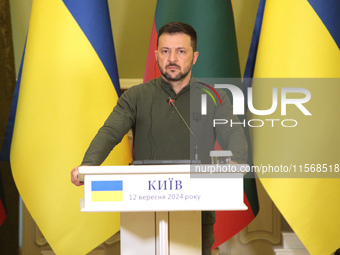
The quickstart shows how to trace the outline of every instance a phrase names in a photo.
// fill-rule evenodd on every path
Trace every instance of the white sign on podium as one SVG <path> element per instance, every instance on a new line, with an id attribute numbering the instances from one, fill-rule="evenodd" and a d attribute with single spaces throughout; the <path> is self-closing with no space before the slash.
<path id="1" fill-rule="evenodd" d="M 81 201 L 81 212 L 121 212 L 121 254 L 148 254 L 201 254 L 201 211 L 208 211 L 247 210 L 243 200 L 244 195 L 243 186 L 243 173 L 222 173 L 224 178 L 214 178 L 215 175 L 221 177 L 221 173 L 209 173 L 195 172 L 192 165 L 140 165 L 136 166 L 103 166 L 79 167 L 79 176 L 84 182 L 84 197 Z"/>

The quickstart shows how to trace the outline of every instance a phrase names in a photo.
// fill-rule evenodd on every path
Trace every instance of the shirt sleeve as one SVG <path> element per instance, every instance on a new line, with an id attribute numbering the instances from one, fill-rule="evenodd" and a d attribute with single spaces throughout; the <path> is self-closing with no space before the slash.
<path id="1" fill-rule="evenodd" d="M 218 90 L 219 94 L 221 98 L 222 104 L 218 106 L 215 112 L 215 119 L 222 119 L 227 121 L 227 123 L 222 125 L 216 125 L 217 140 L 223 144 L 222 147 L 225 149 L 232 151 L 233 155 L 230 159 L 238 163 L 243 164 L 247 163 L 248 153 L 248 143 L 243 130 L 244 122 L 239 120 L 239 118 L 235 115 L 233 115 L 233 108 L 227 95 L 223 90 Z"/>
<path id="2" fill-rule="evenodd" d="M 111 113 L 90 144 L 90 145 L 86 152 L 81 165 L 88 165 L 90 166 L 101 165 L 106 158 L 116 145 L 121 142 L 126 133 L 131 129 L 135 122 L 136 104 L 136 90 L 132 88 L 124 93 L 118 100 L 116 105 Z"/>

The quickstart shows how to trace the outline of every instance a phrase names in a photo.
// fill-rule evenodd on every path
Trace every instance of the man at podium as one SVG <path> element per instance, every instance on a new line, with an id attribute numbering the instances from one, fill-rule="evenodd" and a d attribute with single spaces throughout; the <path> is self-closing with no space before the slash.
<path id="1" fill-rule="evenodd" d="M 197 43 L 197 33 L 190 25 L 179 22 L 173 22 L 163 26 L 159 31 L 155 55 L 161 76 L 146 83 L 135 86 L 126 91 L 119 99 L 114 109 L 91 143 L 85 155 L 81 165 L 100 165 L 112 150 L 121 140 L 128 131 L 132 128 L 133 136 L 134 160 L 183 160 L 198 159 L 203 163 L 210 163 L 209 152 L 214 149 L 216 134 L 221 138 L 226 149 L 233 151 L 232 163 L 247 163 L 247 143 L 241 125 L 223 125 L 213 126 L 213 119 L 231 119 L 238 123 L 238 118 L 232 114 L 232 107 L 226 93 L 221 90 L 215 90 L 220 103 L 216 105 L 212 100 L 206 102 L 207 113 L 203 116 L 201 112 L 201 94 L 206 92 L 200 88 L 206 88 L 207 85 L 191 76 L 193 66 L 197 60 L 200 52 L 196 51 Z M 211 254 L 212 246 L 214 242 L 214 234 L 215 212 L 202 212 L 202 254 Z M 78 178 L 78 166 L 71 171 L 71 182 L 78 186 L 82 185 Z M 198 118 L 197 113 L 201 114 Z"/>

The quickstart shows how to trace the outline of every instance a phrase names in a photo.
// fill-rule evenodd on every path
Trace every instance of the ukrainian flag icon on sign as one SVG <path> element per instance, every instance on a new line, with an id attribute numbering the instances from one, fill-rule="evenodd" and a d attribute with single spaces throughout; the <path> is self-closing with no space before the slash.
<path id="1" fill-rule="evenodd" d="M 94 202 L 102 202 L 119 201 L 123 201 L 123 181 L 121 180 L 114 180 L 110 181 L 92 181 L 91 184 L 91 201 Z"/>

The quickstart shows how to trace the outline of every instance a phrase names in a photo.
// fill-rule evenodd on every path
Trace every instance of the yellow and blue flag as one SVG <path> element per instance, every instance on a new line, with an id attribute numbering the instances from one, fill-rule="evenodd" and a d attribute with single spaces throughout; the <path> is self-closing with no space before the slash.
<path id="1" fill-rule="evenodd" d="M 70 170 L 80 164 L 84 154 L 91 141 L 114 107 L 120 94 L 119 82 L 107 0 L 86 0 L 82 1 L 72 0 L 55 0 L 51 1 L 33 0 L 31 16 L 22 67 L 22 71 L 10 156 L 12 171 L 17 187 L 27 208 L 48 242 L 56 254 L 85 254 L 106 240 L 119 230 L 119 213 L 81 213 L 79 200 L 83 195 L 83 188 L 75 187 L 70 181 Z M 107 165 L 127 165 L 131 158 L 126 136 L 102 164 Z"/>
<path id="2" fill-rule="evenodd" d="M 319 1 L 315 0 L 288 0 L 282 1 L 266 0 L 254 71 L 254 78 L 295 78 L 296 85 L 301 84 L 302 78 L 324 79 L 323 85 L 316 86 L 313 79 L 306 87 L 311 93 L 311 98 L 307 104 L 312 116 L 303 116 L 297 107 L 289 109 L 291 116 L 295 116 L 299 119 L 297 127 L 285 128 L 279 125 L 273 127 L 269 125 L 252 129 L 252 142 L 254 165 L 293 166 L 299 171 L 312 170 L 322 167 L 329 172 L 339 173 L 340 134 L 338 129 L 340 122 L 338 116 L 340 87 L 338 83 L 340 76 L 340 2 L 336 0 Z M 340 178 L 314 178 L 311 171 L 309 177 L 305 178 L 294 177 L 290 178 L 267 178 L 265 174 L 261 175 L 261 182 L 271 198 L 284 217 L 305 246 L 311 255 L 329 255 L 340 247 L 340 220 L 339 216 L 340 206 L 338 195 L 340 191 Z M 272 98 L 268 92 L 268 86 L 254 82 L 253 87 L 253 101 L 258 108 L 271 106 Z M 273 86 L 282 89 L 282 84 L 278 83 Z M 279 119 L 283 116 L 273 115 L 272 119 Z M 264 119 L 268 116 L 256 116 L 257 119 Z"/>
<path id="3" fill-rule="evenodd" d="M 113 180 L 109 181 L 92 181 L 91 184 L 91 201 L 94 202 L 104 202 L 119 201 L 123 201 L 123 181 L 121 180 Z"/>

